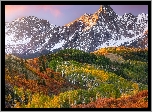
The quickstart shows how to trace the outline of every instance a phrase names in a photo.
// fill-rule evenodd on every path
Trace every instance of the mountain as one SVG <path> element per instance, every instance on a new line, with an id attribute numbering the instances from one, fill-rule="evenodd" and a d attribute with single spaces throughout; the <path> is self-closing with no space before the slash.
<path id="1" fill-rule="evenodd" d="M 148 30 L 148 14 L 143 13 L 135 16 L 130 13 L 122 16 L 117 15 L 109 5 L 101 5 L 98 11 L 93 14 L 88 14 L 86 13 L 79 18 L 70 23 L 63 26 L 58 26 L 50 24 L 47 20 L 39 19 L 36 17 L 32 16 L 19 18 L 15 20 L 10 23 L 5 23 L 5 54 L 13 54 L 20 57 L 25 58 L 33 58 L 38 56 L 42 54 L 46 54 L 57 51 L 62 49 L 73 48 L 85 51 L 86 52 L 91 52 L 96 50 L 100 48 L 108 47 L 121 46 L 130 46 L 139 47 L 143 48 L 148 47 L 148 40 L 147 36 L 144 32 Z M 146 40 L 143 42 L 141 41 Z"/>
<path id="2" fill-rule="evenodd" d="M 130 44 L 130 46 L 136 47 L 137 49 L 137 47 L 142 48 L 148 48 L 148 31 L 145 31 L 144 36 L 143 34 L 143 38 L 140 38 Z"/>

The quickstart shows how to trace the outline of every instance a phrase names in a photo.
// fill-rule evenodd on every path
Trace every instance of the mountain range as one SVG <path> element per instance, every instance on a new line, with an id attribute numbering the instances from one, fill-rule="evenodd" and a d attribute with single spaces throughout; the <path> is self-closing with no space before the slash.
<path id="1" fill-rule="evenodd" d="M 19 18 L 9 23 L 5 21 L 5 54 L 13 54 L 22 58 L 32 58 L 40 56 L 42 54 L 48 54 L 63 49 L 71 48 L 85 51 L 86 52 L 92 52 L 100 48 L 119 46 L 130 46 L 135 47 L 144 48 L 148 47 L 148 14 L 143 13 L 136 16 L 132 15 L 131 13 L 127 14 L 126 13 L 122 16 L 120 16 L 114 12 L 112 8 L 108 5 L 101 5 L 99 9 L 93 14 L 88 14 L 86 13 L 79 18 L 63 26 L 58 26 L 50 24 L 49 21 L 32 16 L 25 17 Z"/>

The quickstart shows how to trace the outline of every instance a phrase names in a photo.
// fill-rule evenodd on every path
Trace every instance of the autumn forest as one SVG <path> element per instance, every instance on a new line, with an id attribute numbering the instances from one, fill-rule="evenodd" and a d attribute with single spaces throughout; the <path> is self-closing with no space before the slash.
<path id="1" fill-rule="evenodd" d="M 46 55 L 42 55 L 39 57 L 31 59 L 23 59 L 10 54 L 11 55 L 5 55 L 5 108 L 148 108 L 148 49 L 144 49 L 124 47 L 109 47 L 105 48 L 101 48 L 96 51 L 89 53 L 79 50 L 73 49 L 69 49 L 61 50 L 51 54 Z"/>

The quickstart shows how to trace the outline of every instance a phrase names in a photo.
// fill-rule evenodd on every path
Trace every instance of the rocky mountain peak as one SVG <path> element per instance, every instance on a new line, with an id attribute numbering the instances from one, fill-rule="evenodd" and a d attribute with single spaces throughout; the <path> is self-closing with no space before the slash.
<path id="1" fill-rule="evenodd" d="M 118 46 L 130 46 L 132 43 L 132 46 L 139 46 L 143 47 L 148 46 L 148 41 L 146 35 L 144 34 L 147 29 L 148 31 L 148 14 L 140 14 L 137 16 L 132 15 L 131 13 L 121 16 L 117 15 L 109 5 L 101 5 L 99 9 L 93 14 L 89 14 L 85 13 L 80 17 L 66 25 L 61 27 L 50 24 L 47 20 L 39 19 L 37 17 L 31 16 L 27 17 L 19 18 L 14 21 L 10 23 L 5 23 L 5 52 L 8 54 L 14 54 L 24 58 L 34 57 L 38 56 L 42 54 L 47 54 L 51 52 L 54 52 L 61 49 L 72 48 L 82 50 L 87 52 L 91 52 L 96 50 L 100 48 Z M 141 41 L 141 45 L 136 41 Z M 142 41 L 145 38 L 144 44 Z"/>
<path id="2" fill-rule="evenodd" d="M 89 29 L 94 25 L 97 23 L 99 17 L 101 12 L 104 13 L 105 13 L 106 10 L 103 8 L 108 6 L 103 6 L 101 5 L 99 9 L 93 14 L 88 14 L 86 13 L 79 18 L 77 19 L 72 22 L 70 22 L 70 23 L 65 25 L 65 26 L 69 26 L 75 23 L 76 22 L 80 22 L 80 21 L 84 24 L 85 28 L 82 30 L 85 31 Z"/>
<path id="3" fill-rule="evenodd" d="M 103 8 L 102 10 L 102 5 L 101 5 L 97 12 L 96 12 L 93 14 L 89 14 L 85 13 L 79 18 L 78 18 L 75 20 L 65 25 L 65 26 L 69 26 L 73 24 L 75 23 L 73 22 L 79 22 L 79 21 L 83 22 L 84 25 L 89 27 L 89 28 L 96 24 L 98 17 L 100 13 L 101 11 L 102 13 Z M 86 29 L 83 30 L 86 31 Z"/>

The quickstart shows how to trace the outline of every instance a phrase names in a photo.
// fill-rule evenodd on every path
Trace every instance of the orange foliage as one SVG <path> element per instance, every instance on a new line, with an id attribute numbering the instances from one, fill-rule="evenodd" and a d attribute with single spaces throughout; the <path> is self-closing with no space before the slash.
<path id="1" fill-rule="evenodd" d="M 57 73 L 50 69 L 51 68 L 46 68 L 46 72 L 44 73 L 40 72 L 38 65 L 38 58 L 33 58 L 35 59 L 31 59 L 27 60 L 27 63 L 24 63 L 24 65 L 27 69 L 31 71 L 36 75 L 42 80 L 46 83 L 44 85 L 40 84 L 39 85 L 37 80 L 32 80 L 28 79 L 28 80 L 25 79 L 25 75 L 24 74 L 20 74 L 16 71 L 12 71 L 12 73 L 15 75 L 11 76 L 10 75 L 9 70 L 5 69 L 6 70 L 5 79 L 6 82 L 11 84 L 15 86 L 15 85 L 19 87 L 23 87 L 25 89 L 29 89 L 33 92 L 44 92 L 42 93 L 47 94 L 49 90 L 50 91 L 55 94 L 58 94 L 60 89 L 64 84 L 65 83 L 66 83 L 63 78 L 62 78 L 60 73 Z M 52 79 L 50 76 L 52 73 L 54 76 Z"/>
<path id="2" fill-rule="evenodd" d="M 121 51 L 126 52 L 136 52 L 143 51 L 147 50 L 148 52 L 148 48 L 140 48 L 128 47 L 121 46 L 117 47 L 111 47 L 105 48 L 101 48 L 93 52 L 90 53 L 92 54 L 101 55 L 105 55 L 112 52 L 116 51 L 120 51 L 121 53 Z"/>
<path id="3" fill-rule="evenodd" d="M 148 90 L 144 90 L 140 92 L 135 95 L 125 98 L 117 98 L 119 99 L 111 98 L 100 98 L 98 99 L 94 102 L 88 103 L 90 104 L 81 104 L 72 106 L 72 108 L 148 108 L 148 101 L 144 100 L 148 98 Z"/>
<path id="4" fill-rule="evenodd" d="M 104 48 L 102 48 L 94 52 L 95 54 L 99 55 L 103 55 L 107 54 L 107 50 Z"/>
<path id="5" fill-rule="evenodd" d="M 33 92 L 41 92 L 45 94 L 47 94 L 48 90 L 48 88 L 47 88 L 43 85 L 38 85 L 37 81 L 33 80 L 29 80 L 31 79 L 27 80 L 24 78 L 17 76 L 12 77 L 8 76 L 7 75 L 5 79 L 6 81 L 6 82 L 11 84 L 11 85 L 19 87 L 23 87 L 25 89 L 29 89 Z"/>

